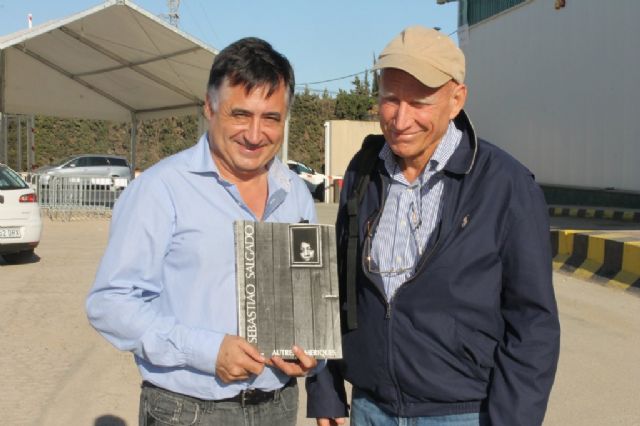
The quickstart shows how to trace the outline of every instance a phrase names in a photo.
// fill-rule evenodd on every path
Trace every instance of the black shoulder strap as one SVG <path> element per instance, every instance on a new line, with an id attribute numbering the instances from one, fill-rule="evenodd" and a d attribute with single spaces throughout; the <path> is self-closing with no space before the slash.
<path id="1" fill-rule="evenodd" d="M 385 140 L 383 135 L 368 135 L 364 140 L 361 149 L 356 155 L 357 160 L 356 165 L 356 173 L 353 188 L 347 199 L 348 229 L 346 283 L 347 321 L 347 329 L 350 330 L 357 328 L 357 296 L 356 292 L 357 256 L 357 252 L 359 236 L 358 223 L 358 211 L 370 180 L 371 173 L 373 172 L 377 163 L 377 158 Z"/>

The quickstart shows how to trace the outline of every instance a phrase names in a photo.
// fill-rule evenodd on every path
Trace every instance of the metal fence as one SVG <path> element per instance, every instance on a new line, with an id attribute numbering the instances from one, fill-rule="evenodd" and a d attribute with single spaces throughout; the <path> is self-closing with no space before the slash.
<path id="1" fill-rule="evenodd" d="M 44 175 L 29 175 L 25 178 L 36 191 L 40 207 L 50 218 L 55 219 L 67 220 L 100 216 L 109 217 L 116 200 L 129 183 L 127 178 L 106 178 L 86 176 L 72 176 L 64 177 Z"/>

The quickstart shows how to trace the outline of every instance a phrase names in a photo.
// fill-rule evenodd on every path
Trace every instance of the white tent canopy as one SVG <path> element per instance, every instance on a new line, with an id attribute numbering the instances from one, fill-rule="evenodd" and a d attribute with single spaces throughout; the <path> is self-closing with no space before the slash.
<path id="1" fill-rule="evenodd" d="M 171 26 L 159 18 L 126 0 L 109 0 L 96 7 L 63 19 L 51 21 L 33 28 L 0 37 L 0 114 L 34 114 L 70 118 L 81 118 L 131 122 L 135 124 L 138 120 L 199 113 L 203 104 L 209 70 L 217 51 Z M 135 134 L 131 142 L 135 145 Z"/>
<path id="2" fill-rule="evenodd" d="M 89 10 L 64 19 L 52 21 L 31 29 L 0 37 L 0 112 L 19 114 L 37 114 L 61 117 L 131 121 L 133 114 L 139 119 L 196 113 L 203 103 L 208 73 L 216 51 L 126 0 L 110 0 Z"/>

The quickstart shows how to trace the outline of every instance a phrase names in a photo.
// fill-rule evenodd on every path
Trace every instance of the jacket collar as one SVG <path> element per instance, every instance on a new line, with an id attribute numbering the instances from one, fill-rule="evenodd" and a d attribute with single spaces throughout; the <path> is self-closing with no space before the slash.
<path id="1" fill-rule="evenodd" d="M 473 168 L 477 154 L 478 144 L 474 128 L 465 111 L 461 110 L 459 114 L 454 119 L 455 126 L 463 133 L 462 138 L 457 148 L 445 166 L 443 170 L 456 174 L 468 174 Z"/>

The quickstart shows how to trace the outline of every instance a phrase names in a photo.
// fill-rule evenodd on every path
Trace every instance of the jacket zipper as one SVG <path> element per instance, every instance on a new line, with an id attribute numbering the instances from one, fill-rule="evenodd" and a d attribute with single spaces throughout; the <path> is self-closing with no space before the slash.
<path id="1" fill-rule="evenodd" d="M 419 264 L 419 269 L 417 269 L 412 277 L 411 277 L 400 286 L 392 297 L 391 300 L 387 301 L 386 297 L 384 298 L 386 303 L 386 312 L 385 317 L 387 320 L 391 318 L 392 302 L 400 291 L 414 280 L 418 274 L 420 272 L 424 269 L 428 261 L 432 256 L 436 250 L 441 240 L 440 235 L 431 249 L 427 254 L 425 258 Z"/>
<path id="2" fill-rule="evenodd" d="M 392 304 L 398 293 L 415 279 L 419 272 L 423 271 L 429 260 L 433 255 L 437 249 L 441 240 L 441 235 L 438 235 L 437 239 L 431 249 L 422 260 L 419 262 L 418 267 L 414 275 L 398 288 L 390 300 L 387 301 L 386 294 L 384 296 L 384 300 L 386 304 L 386 309 L 385 318 L 387 322 L 387 335 L 389 370 L 390 377 L 395 387 L 397 400 L 400 407 L 404 406 L 404 403 L 399 385 L 396 378 L 393 366 L 392 334 L 391 329 L 391 322 Z M 439 234 L 442 229 L 438 229 Z"/>

